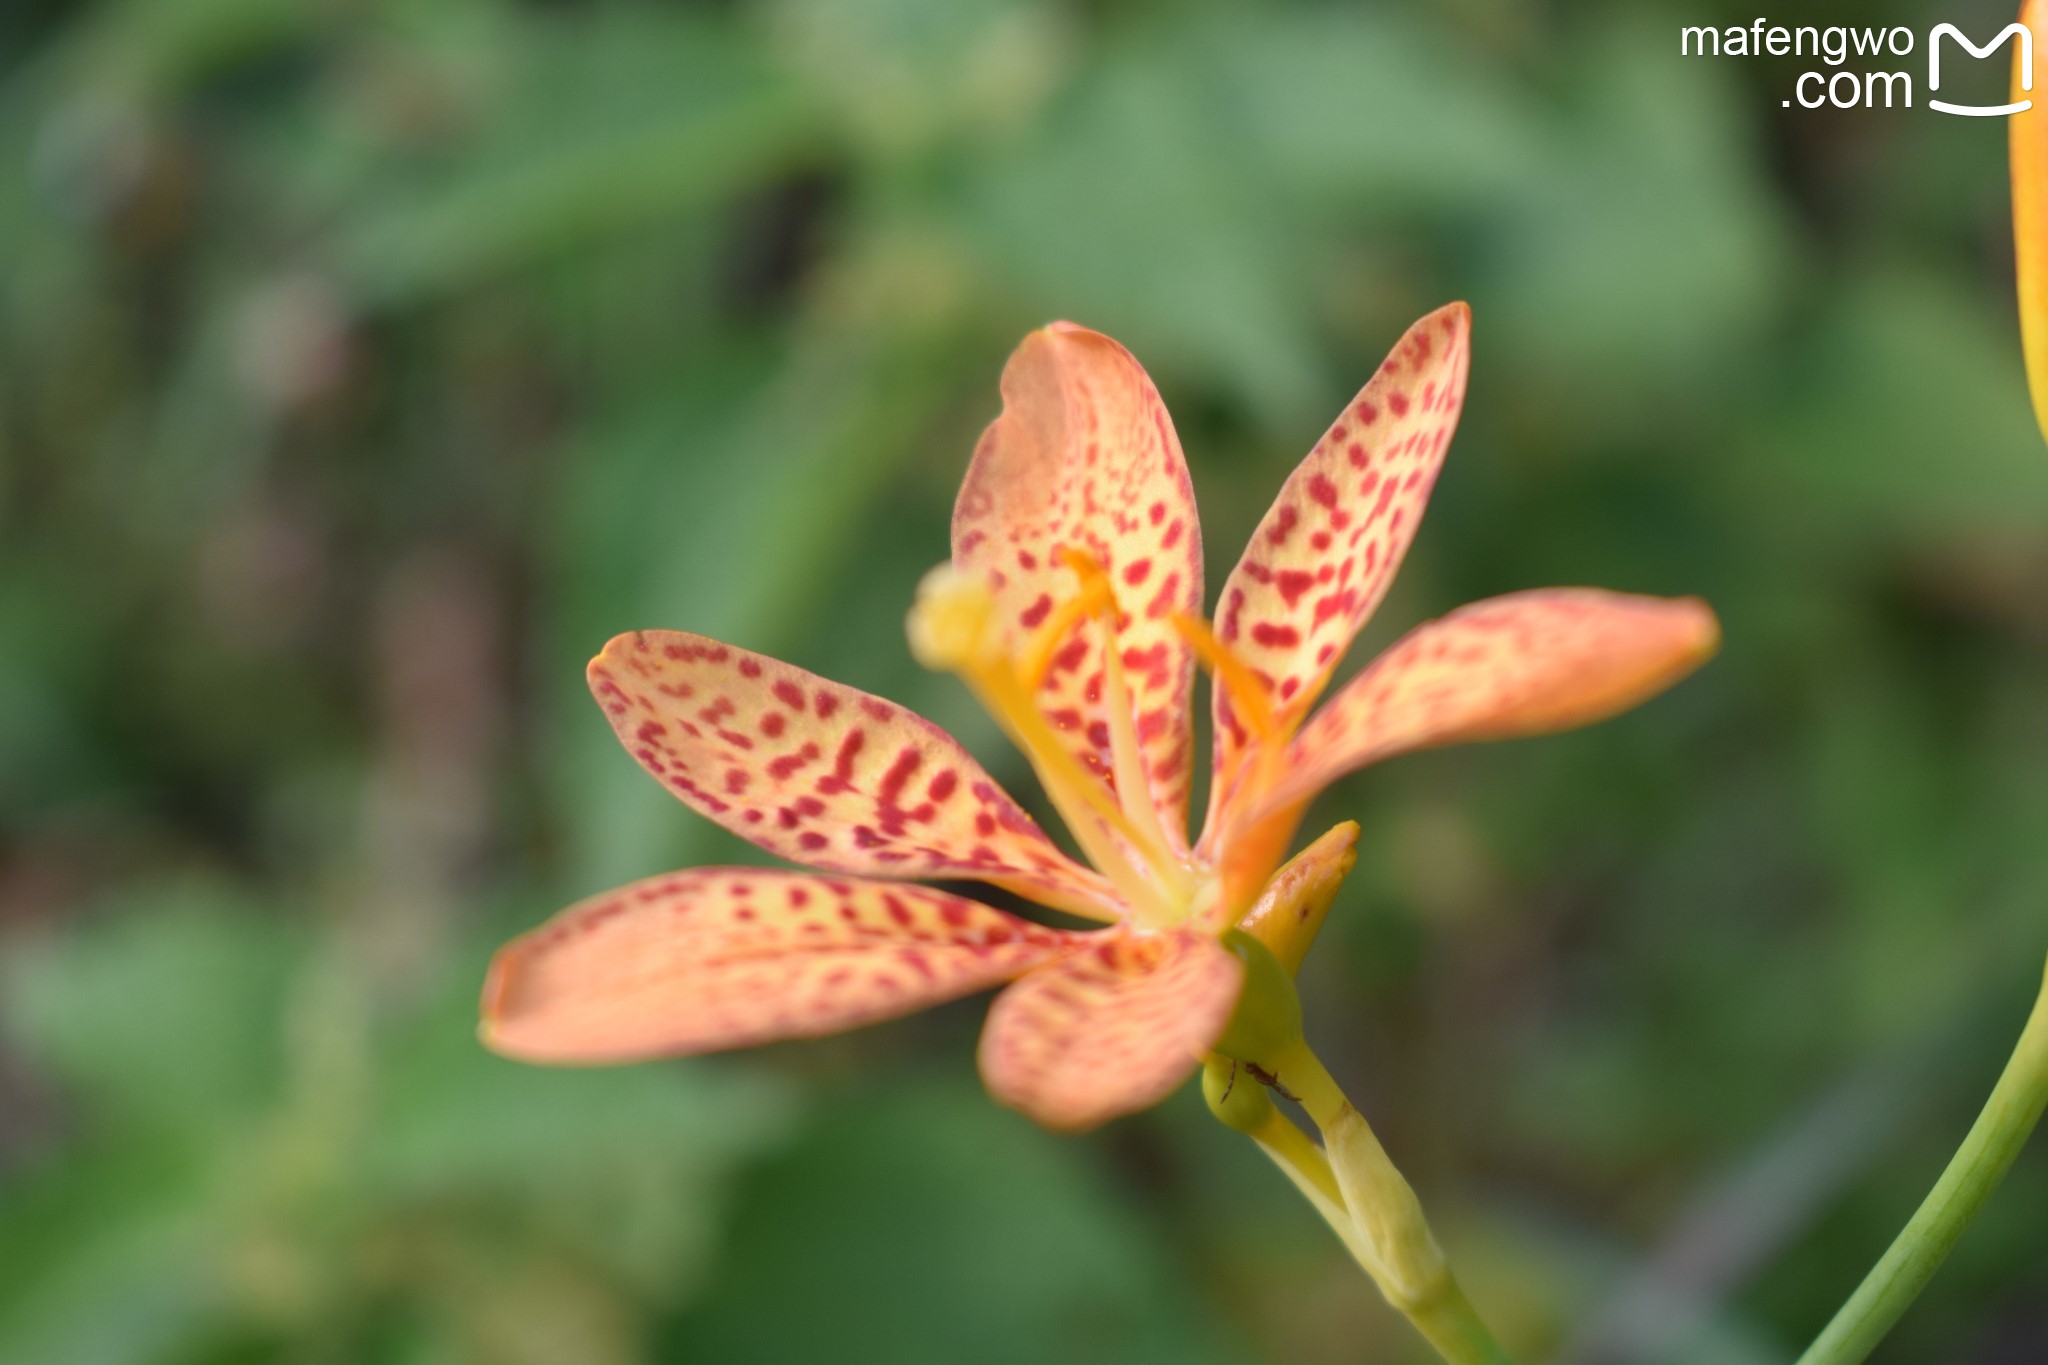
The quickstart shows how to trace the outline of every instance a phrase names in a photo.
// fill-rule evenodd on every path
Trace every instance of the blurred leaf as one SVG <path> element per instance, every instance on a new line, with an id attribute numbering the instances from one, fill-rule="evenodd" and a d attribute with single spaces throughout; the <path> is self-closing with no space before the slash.
<path id="1" fill-rule="evenodd" d="M 981 143 L 999 138 L 1032 112 L 1059 75 L 1067 37 L 1065 17 L 1057 7 L 1035 0 L 874 0 L 853 6 L 831 0 L 783 0 L 768 6 L 779 42 L 815 88 L 834 102 L 836 131 L 853 142 L 881 178 L 934 153 L 973 154 Z"/>
<path id="2" fill-rule="evenodd" d="M 144 100 L 172 98 L 188 83 L 196 83 L 225 67 L 305 35 L 317 17 L 316 8 L 288 0 L 117 0 L 90 13 L 57 47 L 54 69 L 66 84 L 97 96 Z"/>
<path id="3" fill-rule="evenodd" d="M 2048 464 L 2027 414 L 2024 385 L 2009 322 L 1949 282 L 1877 261 L 1852 268 L 1803 348 L 1798 384 L 1786 393 L 1783 413 L 1727 471 L 1736 490 L 1756 489 L 1764 479 L 1776 490 L 1757 518 L 1783 534 L 1816 538 L 1822 547 L 1889 555 L 1932 542 L 1991 537 L 2007 541 L 2036 536 L 2048 513 Z"/>
<path id="4" fill-rule="evenodd" d="M 740 1207 L 725 1272 L 704 1306 L 678 1323 L 672 1343 L 683 1357 L 741 1364 L 803 1360 L 886 1360 L 906 1365 L 971 1360 L 997 1365 L 1013 1362 L 1219 1362 L 1243 1359 L 1203 1305 L 1185 1290 L 1163 1247 L 1150 1243 L 1121 1196 L 1078 1165 L 1084 1148 L 1045 1135 L 991 1106 L 977 1089 L 961 1086 L 925 1095 L 872 1097 L 818 1124 L 793 1153 L 754 1180 Z"/>
<path id="5" fill-rule="evenodd" d="M 228 1207 L 197 1166 L 164 1148 L 152 1149 L 145 1139 L 82 1152 L 65 1161 L 31 1166 L 27 1186 L 9 1192 L 0 1226 L 0 1359 L 50 1365 L 99 1365 L 107 1361 L 140 1362 L 165 1359 L 176 1345 L 204 1327 L 220 1309 L 217 1267 L 200 1249 L 219 1241 Z"/>
<path id="6" fill-rule="evenodd" d="M 45 1156 L 30 1195 L 0 1227 L 0 1358 L 44 1361 L 169 1360 L 242 1318 L 313 1338 L 335 1330 L 334 1319 L 393 1297 L 427 1307 L 468 1334 L 536 1333 L 587 1359 L 625 1359 L 646 1305 L 679 1301 L 699 1282 L 717 1244 L 731 1172 L 778 1138 L 792 1115 L 785 1094 L 735 1068 L 672 1066 L 567 1073 L 519 1066 L 487 1054 L 473 1037 L 475 972 L 457 973 L 435 1007 L 386 1030 L 369 1055 L 351 1058 L 361 994 L 336 974 L 346 959 L 312 946 L 276 921 L 231 911 L 195 892 L 189 901 L 111 918 L 91 934 L 9 959 L 8 1025 L 84 1101 L 77 1143 Z"/>
<path id="7" fill-rule="evenodd" d="M 508 1204 L 532 1206 L 555 1238 L 608 1265 L 651 1300 L 670 1300 L 698 1279 L 726 1215 L 720 1193 L 733 1169 L 779 1138 L 793 1117 L 788 1096 L 764 1080 L 712 1063 L 589 1070 L 536 1069 L 492 1056 L 474 1041 L 474 991 L 465 989 L 416 1021 L 394 1047 L 373 1137 L 363 1159 L 365 1188 L 381 1201 L 472 1201 L 480 1207 Z"/>
<path id="8" fill-rule="evenodd" d="M 1746 149 L 1751 132 L 1717 66 L 1679 59 L 1666 27 L 1630 21 L 1604 32 L 1576 58 L 1562 116 L 1550 129 L 1544 174 L 1523 181 L 1520 194 L 1486 225 L 1494 250 L 1486 282 L 1472 291 L 1476 310 L 1503 347 L 1551 378 L 1572 383 L 1582 400 L 1654 412 L 1655 395 L 1690 377 L 1694 369 L 1756 340 L 1788 284 L 1783 226 Z"/>
<path id="9" fill-rule="evenodd" d="M 187 1136 L 243 1120 L 276 1090 L 282 1064 L 279 1030 L 293 960 L 294 936 L 279 922 L 223 909 L 219 891 L 196 887 L 150 897 L 148 908 L 110 917 L 89 929 L 9 955 L 4 962 L 7 989 L 0 996 L 5 1024 L 40 1061 L 90 1102 L 103 1122 L 165 1125 Z"/>
<path id="10" fill-rule="evenodd" d="M 1040 129 L 977 166 L 962 188 L 965 228 L 993 274 L 1042 317 L 1068 317 L 1117 335 L 1156 367 L 1185 367 L 1271 418 L 1290 417 L 1311 409 L 1322 369 L 1309 330 L 1303 282 L 1296 279 L 1260 190 L 1266 177 L 1197 63 L 1199 45 L 1173 33 L 1163 40 L 1115 47 L 1053 105 Z"/>
<path id="11" fill-rule="evenodd" d="M 1449 46 L 1441 31 L 1401 14 L 1381 10 L 1288 8 L 1268 12 L 1216 9 L 1205 26 L 1203 60 L 1254 165 L 1291 196 L 1320 212 L 1357 212 L 1380 224 L 1429 213 L 1496 207 L 1505 192 L 1534 190 L 1563 154 L 1515 98 L 1506 75 Z"/>
<path id="12" fill-rule="evenodd" d="M 621 9 L 586 24 L 537 21 L 515 34 L 518 59 L 496 82 L 497 105 L 451 155 L 427 157 L 367 190 L 350 208 L 334 248 L 343 277 L 365 298 L 384 307 L 443 292 L 635 226 L 709 207 L 788 168 L 815 139 L 818 124 L 807 100 L 728 26 L 694 17 Z"/>

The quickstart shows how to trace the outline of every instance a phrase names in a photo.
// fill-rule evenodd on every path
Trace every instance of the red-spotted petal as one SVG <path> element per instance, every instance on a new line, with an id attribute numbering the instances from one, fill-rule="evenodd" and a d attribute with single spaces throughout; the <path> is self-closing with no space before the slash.
<path id="1" fill-rule="evenodd" d="M 500 950 L 492 965 L 483 1000 L 483 1036 L 492 1049 L 524 1060 L 594 1064 L 705 1052 L 835 1032 L 909 1012 L 988 987 L 1084 945 L 1087 937 L 1046 928 L 933 888 L 758 869 L 702 868 L 641 881 L 580 903 Z"/>
<path id="2" fill-rule="evenodd" d="M 1550 589 L 1514 594 L 1470 605 L 1410 632 L 1328 700 L 1306 724 L 1289 749 L 1289 771 L 1260 805 L 1269 811 L 1305 800 L 1342 775 L 1392 754 L 1443 744 L 1549 733 L 1602 720 L 1645 700 L 1688 674 L 1716 650 L 1720 635 L 1713 611 L 1697 599 L 1663 599 L 1587 589 Z"/>
<path id="3" fill-rule="evenodd" d="M 1381 600 L 1413 539 L 1462 407 L 1469 359 L 1470 314 L 1461 302 L 1439 309 L 1415 323 L 1287 481 L 1222 590 L 1216 620 L 1217 638 L 1270 686 L 1273 708 L 1283 724 L 1312 704 L 1351 642 Z M 1216 774 L 1211 806 L 1211 825 L 1231 792 L 1240 759 L 1251 740 L 1245 721 L 1234 713 L 1225 688 L 1214 693 Z"/>
<path id="4" fill-rule="evenodd" d="M 1117 918 L 1115 894 L 1101 877 L 1067 857 L 951 736 L 909 710 L 771 658 L 685 632 L 641 631 L 616 637 L 588 667 L 589 684 L 622 742 L 650 773 L 693 808 L 772 853 L 822 870 L 886 876 L 973 878 L 1001 885 L 1054 906 L 1101 919 Z"/>
<path id="5" fill-rule="evenodd" d="M 1236 1004 L 1243 966 L 1213 935 L 1184 928 L 1152 933 L 1098 932 L 1091 948 L 1032 972 L 998 997 L 989 1014 L 979 1052 L 981 1071 L 994 1097 L 1059 1130 L 1083 1129 L 1157 1103 L 1174 1090 L 1221 1034 Z"/>
<path id="6" fill-rule="evenodd" d="M 1030 334 L 1011 356 L 1002 376 L 1003 413 L 981 437 L 958 498 L 952 527 L 955 567 L 982 574 L 995 590 L 1007 647 L 1020 651 L 1079 585 L 1059 556 L 1066 548 L 1085 552 L 1108 572 L 1121 607 L 1116 643 L 1153 798 L 1172 841 L 1184 847 L 1190 774 L 1192 654 L 1171 623 L 1174 613 L 1199 613 L 1204 585 L 1200 533 L 1190 478 L 1166 409 L 1137 359 L 1112 339 L 1071 323 L 1057 323 Z M 1101 625 L 1089 619 L 1073 625 L 1053 657 L 1037 700 L 1086 768 L 1114 785 Z"/>

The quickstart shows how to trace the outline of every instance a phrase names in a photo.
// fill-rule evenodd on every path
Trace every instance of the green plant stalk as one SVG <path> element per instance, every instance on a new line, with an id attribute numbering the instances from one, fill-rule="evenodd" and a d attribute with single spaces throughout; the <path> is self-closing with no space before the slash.
<path id="1" fill-rule="evenodd" d="M 1305 1042 L 1299 1001 L 1289 965 L 1260 936 L 1233 930 L 1223 941 L 1244 962 L 1244 981 L 1237 1007 L 1204 1070 L 1204 1096 L 1218 1121 L 1257 1140 L 1332 1228 L 1391 1305 L 1404 1314 L 1450 1365 L 1510 1365 L 1507 1357 L 1463 1294 L 1430 1230 L 1414 1192 L 1391 1162 L 1369 1125 Z M 1277 879 L 1276 923 L 1297 927 L 1327 894 L 1349 868 L 1354 827 L 1341 826 L 1295 860 L 1308 874 L 1290 879 L 1285 869 Z M 1266 1088 L 1285 1085 L 1322 1131 L 1321 1147 L 1275 1109 Z M 1282 939 L 1294 962 L 1301 946 Z"/>
<path id="2" fill-rule="evenodd" d="M 1306 1044 L 1298 1043 L 1277 1059 L 1277 1071 L 1322 1131 L 1326 1157 L 1355 1232 L 1344 1240 L 1387 1298 L 1451 1365 L 1510 1365 L 1510 1360 L 1465 1296 L 1429 1228 L 1414 1192 L 1388 1157 L 1371 1128 Z"/>
<path id="3" fill-rule="evenodd" d="M 1798 1365 L 1855 1365 L 1866 1358 L 1922 1291 L 2021 1151 L 2048 1103 L 2048 974 L 2044 974 L 2043 986 L 2013 1054 L 1980 1115 L 1937 1183 L 1886 1253 L 1799 1360 Z"/>

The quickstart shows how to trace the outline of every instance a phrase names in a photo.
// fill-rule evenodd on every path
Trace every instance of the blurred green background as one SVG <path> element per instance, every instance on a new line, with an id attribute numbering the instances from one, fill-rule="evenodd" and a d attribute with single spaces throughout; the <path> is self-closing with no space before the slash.
<path id="1" fill-rule="evenodd" d="M 1477 356 L 1465 421 L 1415 552 L 1362 649 L 1470 598 L 1551 583 L 1708 595 L 1725 617 L 1726 653 L 1671 696 L 1585 735 L 1404 758 L 1351 780 L 1319 809 L 1365 826 L 1361 864 L 1304 979 L 1314 1037 L 1420 1188 L 1476 1300 L 1528 1360 L 1770 1365 L 1796 1355 L 1921 1196 L 1986 1093 L 2032 994 L 2048 935 L 2048 456 L 2028 417 L 2012 316 L 2003 129 L 1997 121 L 1781 107 L 1801 63 L 1679 58 L 1679 25 L 1751 20 L 1735 0 L 1357 5 L 1010 0 L 653 4 L 525 0 L 12 0 L 0 9 L 0 961 L 0 1359 L 9 1363 L 629 1362 L 1413 1362 L 1419 1349 L 1283 1181 L 1191 1095 L 1084 1139 L 1053 1138 L 985 1100 L 972 1070 L 978 1002 L 818 1044 L 598 1073 L 545 1073 L 490 1059 L 472 1041 L 474 994 L 493 944 L 615 881 L 751 852 L 663 795 L 619 749 L 582 687 L 581 664 L 615 631 L 659 625 L 714 633 L 909 703 L 953 728 L 1020 792 L 1030 780 L 956 684 L 913 667 L 900 628 L 1012 343 L 1060 315 L 1110 331 L 1149 364 L 1188 446 L 1219 580 L 1284 475 L 1412 317 L 1454 296 L 1474 304 Z M 2038 1142 L 1880 1359 L 2025 1365 L 2048 1359 L 2048 1152 Z M 2006 5 L 1840 2 L 1770 17 L 1995 31 Z"/>

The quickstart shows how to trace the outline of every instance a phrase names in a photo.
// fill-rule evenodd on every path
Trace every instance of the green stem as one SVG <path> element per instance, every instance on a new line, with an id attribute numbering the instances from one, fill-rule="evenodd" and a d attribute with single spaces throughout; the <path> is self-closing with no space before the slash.
<path id="1" fill-rule="evenodd" d="M 1328 1160 L 1356 1233 L 1346 1240 L 1385 1296 L 1451 1365 L 1510 1365 L 1510 1358 L 1497 1343 L 1459 1286 L 1430 1230 L 1414 1192 L 1394 1166 L 1365 1119 L 1347 1099 L 1329 1072 L 1305 1044 L 1297 1044 L 1277 1060 L 1279 1073 L 1323 1132 Z"/>
<path id="2" fill-rule="evenodd" d="M 1935 1186 L 1892 1245 L 1799 1361 L 1797 1365 L 1855 1365 L 1864 1360 L 1921 1292 L 2018 1155 L 2048 1103 L 2048 975 L 2012 1057 L 1973 1127 Z"/>

